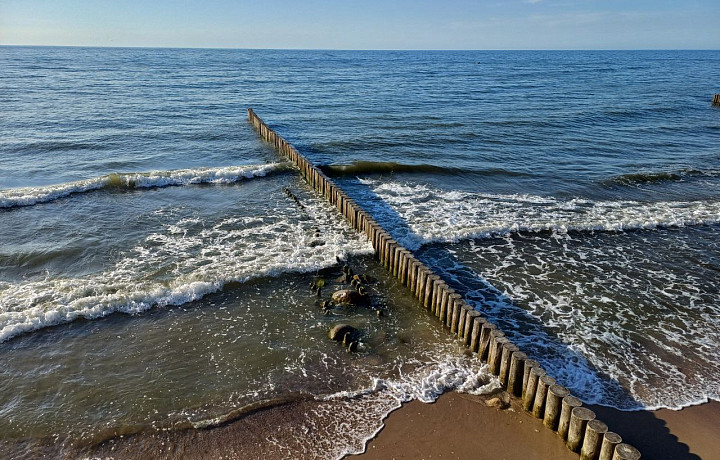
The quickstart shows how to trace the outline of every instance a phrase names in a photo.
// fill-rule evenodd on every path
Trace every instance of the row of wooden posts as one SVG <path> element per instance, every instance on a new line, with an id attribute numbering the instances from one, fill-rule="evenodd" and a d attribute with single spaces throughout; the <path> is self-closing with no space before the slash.
<path id="1" fill-rule="evenodd" d="M 720 106 L 720 94 L 714 94 L 713 101 L 712 105 Z"/>
<path id="2" fill-rule="evenodd" d="M 619 435 L 609 431 L 606 424 L 596 419 L 593 411 L 583 406 L 581 401 L 547 375 L 538 362 L 530 359 L 493 324 L 471 306 L 427 266 L 401 245 L 335 183 L 260 119 L 252 109 L 248 109 L 248 119 L 262 137 L 298 166 L 301 174 L 316 191 L 335 205 L 357 231 L 364 233 L 372 243 L 380 262 L 417 297 L 419 303 L 436 317 L 484 362 L 488 363 L 489 368 L 509 394 L 522 399 L 524 409 L 543 420 L 544 425 L 556 432 L 564 439 L 569 449 L 580 454 L 582 460 L 639 460 L 641 454 L 633 447 L 624 443 Z"/>

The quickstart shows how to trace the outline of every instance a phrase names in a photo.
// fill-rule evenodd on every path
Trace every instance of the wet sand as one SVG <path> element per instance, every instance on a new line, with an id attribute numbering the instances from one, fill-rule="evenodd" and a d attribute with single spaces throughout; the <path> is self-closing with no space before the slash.
<path id="1" fill-rule="evenodd" d="M 362 459 L 420 459 L 424 458 L 521 460 L 538 459 L 577 460 L 577 455 L 570 452 L 556 435 L 543 427 L 542 422 L 524 412 L 515 400 L 508 408 L 500 409 L 486 403 L 499 395 L 476 396 L 452 392 L 442 395 L 434 404 L 426 404 L 416 400 L 391 413 L 379 435 L 368 444 L 365 454 L 347 456 L 347 460 Z M 159 459 L 228 459 L 261 458 L 268 460 L 292 458 L 315 458 L 303 456 L 303 442 L 314 433 L 309 432 L 303 437 L 297 437 L 297 427 L 307 424 L 307 415 L 315 403 L 311 400 L 299 400 L 290 403 L 257 411 L 231 423 L 212 429 L 134 436 L 122 439 L 116 438 L 84 453 L 94 457 L 121 459 L 154 458 Z"/>
<path id="2" fill-rule="evenodd" d="M 418 401 L 412 401 L 393 413 L 386 419 L 385 428 L 369 443 L 365 454 L 348 457 L 348 460 L 423 459 L 460 459 L 517 460 L 538 459 L 577 460 L 578 456 L 569 450 L 558 436 L 543 426 L 541 421 L 523 411 L 517 400 L 513 400 L 509 408 L 501 409 L 486 405 L 485 401 L 492 398 L 474 396 L 452 392 L 442 395 L 434 404 L 425 404 Z"/>
<path id="3" fill-rule="evenodd" d="M 525 460 L 529 459 L 578 460 L 578 455 L 570 452 L 560 438 L 542 425 L 541 421 L 524 412 L 516 399 L 506 405 L 489 403 L 499 395 L 476 396 L 452 392 L 443 395 L 433 404 L 414 401 L 391 413 L 385 421 L 385 426 L 374 439 L 370 441 L 364 454 L 347 456 L 346 460 L 425 459 L 460 459 Z M 229 459 L 262 458 L 266 460 L 293 458 L 317 458 L 306 454 L 308 442 L 312 442 L 314 430 L 302 431 L 299 427 L 308 426 L 309 415 L 317 402 L 311 399 L 300 399 L 285 404 L 263 408 L 217 428 L 135 435 L 115 438 L 95 447 L 68 451 L 58 456 L 46 451 L 48 458 L 88 458 L 136 459 L 143 458 L 166 459 Z M 600 419 L 604 421 L 626 441 L 640 449 L 645 460 L 720 460 L 720 403 L 712 402 L 678 411 L 671 410 L 626 412 L 591 405 Z M 334 423 L 342 419 L 342 413 L 329 415 L 326 423 Z"/>
<path id="4" fill-rule="evenodd" d="M 638 448 L 643 455 L 643 459 L 692 460 L 720 460 L 720 402 L 712 401 L 705 404 L 685 408 L 679 411 L 668 410 L 624 412 L 604 407 L 591 406 L 600 419 L 607 422 L 609 426 L 623 436 L 624 440 Z"/>
<path id="5" fill-rule="evenodd" d="M 415 401 L 407 404 L 387 417 L 384 429 L 368 444 L 366 453 L 348 459 L 429 459 L 434 458 L 457 459 L 503 459 L 507 460 L 544 459 L 578 459 L 578 455 L 569 451 L 557 435 L 544 427 L 541 422 L 522 410 L 517 400 L 513 401 L 510 408 L 503 410 L 487 406 L 483 402 L 486 398 L 454 393 L 442 395 L 434 404 L 425 404 Z M 600 419 L 604 421 L 626 441 L 639 449 L 645 460 L 720 460 L 720 402 L 711 402 L 677 411 L 670 410 L 625 412 L 598 406 L 591 406 Z"/>
<path id="6" fill-rule="evenodd" d="M 306 423 L 307 415 L 313 404 L 312 400 L 301 399 L 274 407 L 269 407 L 253 412 L 234 421 L 211 429 L 194 429 L 151 434 L 147 433 L 123 438 L 115 438 L 91 448 L 84 449 L 82 455 L 92 458 L 132 459 L 185 460 L 224 459 L 242 459 L 261 458 L 267 460 L 290 458 L 302 458 L 302 438 L 294 439 L 296 428 Z"/>

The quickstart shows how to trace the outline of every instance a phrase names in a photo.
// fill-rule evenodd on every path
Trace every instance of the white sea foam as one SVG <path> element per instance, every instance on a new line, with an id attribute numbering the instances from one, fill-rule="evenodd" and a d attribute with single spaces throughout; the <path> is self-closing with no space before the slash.
<path id="1" fill-rule="evenodd" d="M 411 362 L 414 369 L 393 379 L 374 379 L 369 387 L 355 391 L 343 391 L 330 395 L 316 398 L 321 402 L 314 407 L 302 422 L 290 428 L 291 432 L 277 437 L 271 436 L 267 439 L 273 446 L 275 451 L 294 457 L 325 459 L 339 459 L 345 456 L 364 452 L 366 444 L 382 429 L 386 417 L 404 403 L 414 400 L 430 403 L 434 402 L 442 393 L 453 390 L 472 394 L 487 394 L 501 387 L 498 381 L 477 359 L 445 356 L 423 362 Z M 314 433 L 311 438 L 306 433 Z"/>
<path id="2" fill-rule="evenodd" d="M 566 200 L 528 195 L 495 195 L 442 190 L 419 184 L 362 180 L 379 200 L 370 201 L 373 212 L 401 243 L 416 249 L 427 243 L 466 241 L 460 246 L 450 246 L 447 253 L 437 248 L 437 261 L 444 278 L 465 286 L 465 296 L 509 334 L 514 342 L 540 360 L 549 373 L 588 402 L 604 404 L 623 409 L 679 408 L 720 397 L 720 335 L 720 306 L 716 279 L 718 246 L 715 227 L 699 225 L 720 223 L 720 201 L 662 202 Z M 683 228 L 679 231 L 628 232 L 624 230 L 671 228 Z"/>
<path id="3" fill-rule="evenodd" d="M 361 179 L 362 183 L 369 186 L 382 203 L 367 201 L 380 223 L 391 229 L 395 239 L 408 248 L 414 249 L 431 242 L 455 242 L 465 239 L 520 232 L 558 231 L 618 231 L 716 223 L 720 221 L 720 201 L 690 201 L 641 202 L 625 200 L 613 201 L 593 201 L 580 199 L 562 200 L 551 197 L 515 194 L 503 195 L 442 190 L 425 185 L 382 181 L 371 179 Z"/>
<path id="4" fill-rule="evenodd" d="M 287 167 L 287 163 L 272 163 L 259 165 L 233 166 L 214 168 L 205 168 L 170 170 L 165 171 L 159 170 L 142 173 L 116 173 L 84 180 L 40 187 L 31 187 L 0 190 L 0 208 L 8 208 L 32 205 L 49 202 L 72 195 L 111 187 L 124 188 L 146 188 L 200 184 L 227 184 L 254 177 L 264 176 L 272 172 Z"/>
<path id="5" fill-rule="evenodd" d="M 82 318 L 90 319 L 103 317 L 115 312 L 136 313 L 157 306 L 172 306 L 189 302 L 221 289 L 227 282 L 242 282 L 249 279 L 281 273 L 313 271 L 336 264 L 336 257 L 344 258 L 348 253 L 370 253 L 372 248 L 364 237 L 350 231 L 338 215 L 328 205 L 307 200 L 302 216 L 287 215 L 300 211 L 293 207 L 274 215 L 223 219 L 215 223 L 186 218 L 147 236 L 144 242 L 131 249 L 111 268 L 103 272 L 75 278 L 56 277 L 24 282 L 0 283 L 0 342 L 22 333 Z"/>
<path id="6" fill-rule="evenodd" d="M 507 331 L 513 341 L 541 362 L 548 372 L 587 402 L 609 405 L 621 409 L 680 408 L 720 397 L 720 335 L 720 307 L 717 287 L 713 280 L 718 266 L 710 259 L 701 264 L 693 262 L 717 251 L 716 231 L 709 227 L 669 232 L 641 232 L 613 234 L 537 234 L 471 241 L 454 250 L 454 265 L 447 264 L 444 275 L 465 286 L 466 296 L 485 314 Z M 499 292 L 484 280 L 490 280 Z"/>

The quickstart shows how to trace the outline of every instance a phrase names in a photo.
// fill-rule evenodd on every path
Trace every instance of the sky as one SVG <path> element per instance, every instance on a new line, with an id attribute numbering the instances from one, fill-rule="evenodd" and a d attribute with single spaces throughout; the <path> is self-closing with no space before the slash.
<path id="1" fill-rule="evenodd" d="M 720 49 L 720 0 L 509 0 L 505 1 L 431 0 L 203 0 L 0 0 L 0 45 L 110 46 L 317 49 Z"/>

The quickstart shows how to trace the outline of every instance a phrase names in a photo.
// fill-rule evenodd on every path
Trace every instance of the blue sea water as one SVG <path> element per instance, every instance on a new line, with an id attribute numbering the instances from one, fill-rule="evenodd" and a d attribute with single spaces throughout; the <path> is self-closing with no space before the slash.
<path id="1" fill-rule="evenodd" d="M 9 439 L 52 437 L 61 428 L 78 436 L 103 430 L 144 430 L 182 419 L 203 419 L 261 397 L 300 390 L 318 394 L 356 390 L 369 383 L 340 378 L 322 384 L 316 361 L 348 362 L 346 355 L 329 356 L 323 338 L 328 319 L 318 319 L 311 300 L 297 300 L 292 288 L 302 277 L 338 267 L 337 259 L 367 261 L 370 245 L 346 226 L 255 133 L 245 120 L 248 106 L 337 181 L 403 244 L 412 249 L 562 383 L 586 401 L 624 409 L 678 407 L 720 398 L 720 287 L 720 109 L 709 104 L 720 83 L 720 51 L 309 51 L 0 47 L 0 353 L 3 357 L 0 407 Z M 426 344 L 446 340 L 442 331 L 399 307 L 391 326 L 372 325 L 385 336 L 420 327 Z M 386 350 L 387 363 L 354 363 L 366 372 L 385 379 L 402 360 L 437 360 L 445 373 L 460 369 L 428 354 L 412 355 L 395 348 Z M 122 382 L 112 397 L 94 395 L 90 416 L 83 405 L 90 385 L 110 385 Z M 187 327 L 209 331 L 200 352 L 187 343 Z M 208 362 L 215 362 L 216 377 L 198 389 L 194 380 Z M 268 332 L 285 328 L 312 331 L 266 343 Z M 300 210 L 281 193 L 287 185 L 300 194 L 308 210 Z M 192 365 L 146 353 L 163 343 L 167 355 L 182 354 Z M 386 280 L 387 304 L 410 302 Z M 285 308 L 292 302 L 298 322 L 286 324 Z M 145 393 L 130 395 L 120 388 L 130 382 Z M 89 353 L 94 357 L 88 369 L 75 361 Z M 108 379 L 107 370 L 115 365 L 127 371 Z M 242 348 L 233 341 L 241 331 L 248 333 Z M 292 376 L 317 375 L 300 385 Z M 44 423 L 31 421 L 41 414 L 54 414 Z M 368 348 L 383 346 L 368 336 Z M 290 357 L 276 350 L 301 350 Z M 152 367 L 169 379 L 146 373 Z M 48 379 L 39 392 L 38 378 Z"/>

